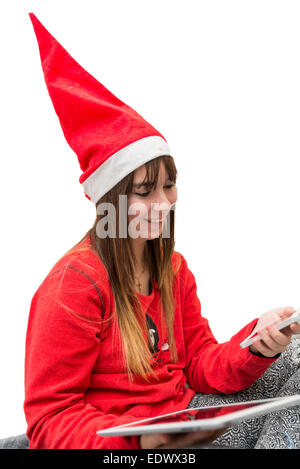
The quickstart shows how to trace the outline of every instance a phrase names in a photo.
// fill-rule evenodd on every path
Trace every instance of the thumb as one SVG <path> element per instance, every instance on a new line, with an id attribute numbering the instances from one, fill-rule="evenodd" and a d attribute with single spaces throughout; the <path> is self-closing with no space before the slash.
<path id="1" fill-rule="evenodd" d="M 286 318 L 292 315 L 296 310 L 292 307 L 285 307 L 280 315 L 282 319 L 283 318 Z"/>
<path id="2" fill-rule="evenodd" d="M 158 444 L 165 444 L 169 443 L 172 439 L 172 438 L 171 434 L 159 434 L 157 435 L 159 442 L 158 440 Z"/>

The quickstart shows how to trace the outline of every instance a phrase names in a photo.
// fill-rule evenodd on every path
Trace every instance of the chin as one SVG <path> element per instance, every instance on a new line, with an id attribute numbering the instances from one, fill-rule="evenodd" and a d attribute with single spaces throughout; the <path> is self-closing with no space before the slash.
<path id="1" fill-rule="evenodd" d="M 162 232 L 162 230 L 158 230 L 160 231 L 154 232 L 153 234 L 147 235 L 149 236 L 145 239 L 149 240 L 159 238 Z"/>

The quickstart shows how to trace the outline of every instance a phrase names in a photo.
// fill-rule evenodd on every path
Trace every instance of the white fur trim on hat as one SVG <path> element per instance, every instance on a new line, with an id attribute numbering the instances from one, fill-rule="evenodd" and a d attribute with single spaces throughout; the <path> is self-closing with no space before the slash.
<path id="1" fill-rule="evenodd" d="M 163 138 L 159 136 L 150 136 L 138 140 L 126 146 L 111 156 L 85 180 L 82 184 L 85 193 L 95 205 L 99 199 L 126 176 L 147 162 L 159 156 L 166 155 L 171 155 L 169 146 Z"/>

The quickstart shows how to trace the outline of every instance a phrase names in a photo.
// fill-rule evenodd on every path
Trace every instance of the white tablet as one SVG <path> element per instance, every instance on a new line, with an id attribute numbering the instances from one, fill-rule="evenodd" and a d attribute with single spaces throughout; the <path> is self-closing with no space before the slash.
<path id="1" fill-rule="evenodd" d="M 209 407 L 202 407 L 186 409 L 179 411 L 141 420 L 134 421 L 126 424 L 97 431 L 97 434 L 103 436 L 123 436 L 138 435 L 150 433 L 179 433 L 206 430 L 210 430 L 219 429 L 231 426 L 241 421 L 261 415 L 269 413 L 273 411 L 294 406 L 300 403 L 300 394 L 292 396 L 268 399 L 241 402 Z"/>

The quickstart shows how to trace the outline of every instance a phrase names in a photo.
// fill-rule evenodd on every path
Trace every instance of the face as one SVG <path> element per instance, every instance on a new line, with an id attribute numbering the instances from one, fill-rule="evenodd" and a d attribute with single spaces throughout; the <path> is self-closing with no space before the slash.
<path id="1" fill-rule="evenodd" d="M 161 162 L 158 176 L 158 180 L 156 188 L 143 186 L 140 185 L 146 175 L 146 169 L 144 165 L 135 170 L 132 193 L 128 195 L 128 208 L 129 236 L 131 232 L 130 228 L 139 233 L 139 237 L 149 240 L 160 236 L 164 223 L 172 205 L 177 201 L 177 188 L 174 182 L 170 181 L 163 162 Z"/>

